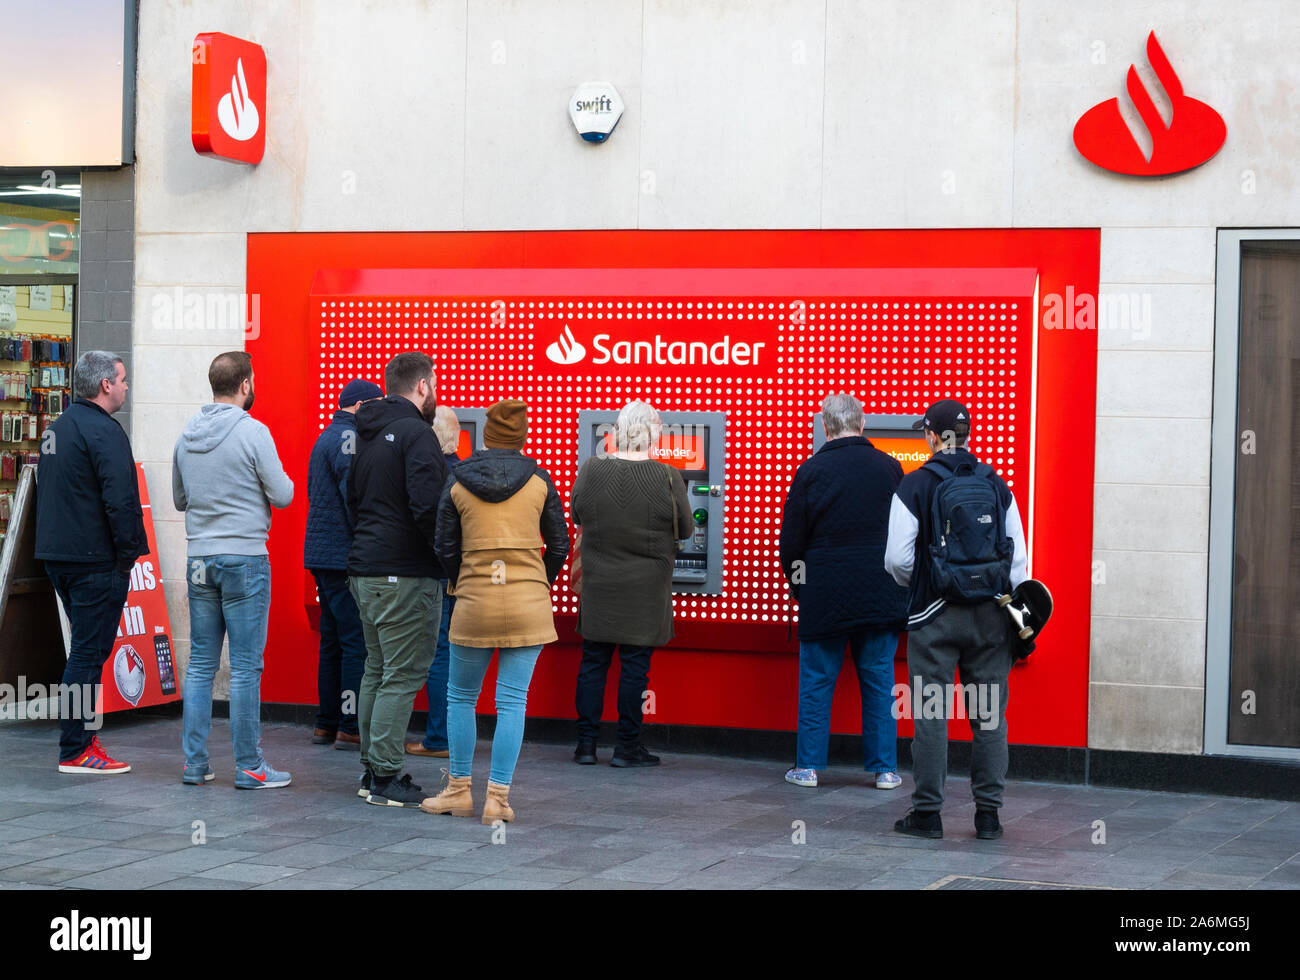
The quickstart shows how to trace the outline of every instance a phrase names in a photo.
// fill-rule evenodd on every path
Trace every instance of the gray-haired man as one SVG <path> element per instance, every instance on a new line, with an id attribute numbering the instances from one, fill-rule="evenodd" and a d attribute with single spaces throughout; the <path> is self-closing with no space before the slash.
<path id="1" fill-rule="evenodd" d="M 128 389 L 124 364 L 118 355 L 103 351 L 87 351 L 78 358 L 73 373 L 74 402 L 46 429 L 38 469 L 35 557 L 42 560 L 70 621 L 71 647 L 62 680 L 66 690 L 91 691 L 100 681 L 103 667 L 116 639 L 117 627 L 129 589 L 130 570 L 137 558 L 148 553 L 135 463 L 127 435 L 111 414 L 123 407 Z M 130 765 L 107 756 L 95 735 L 88 734 L 84 723 L 96 700 L 82 696 L 77 717 L 62 718 L 59 772 L 113 774 L 130 772 Z"/>

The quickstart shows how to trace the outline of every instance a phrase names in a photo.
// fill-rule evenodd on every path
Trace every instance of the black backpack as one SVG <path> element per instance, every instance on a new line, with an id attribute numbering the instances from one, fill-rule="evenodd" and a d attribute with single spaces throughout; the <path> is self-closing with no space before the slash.
<path id="1" fill-rule="evenodd" d="M 957 605 L 972 604 L 1011 592 L 1010 574 L 1014 545 L 1006 531 L 1005 512 L 999 500 L 992 467 L 973 459 L 949 460 L 936 453 L 927 464 L 942 477 L 931 501 L 931 577 L 936 594 Z"/>

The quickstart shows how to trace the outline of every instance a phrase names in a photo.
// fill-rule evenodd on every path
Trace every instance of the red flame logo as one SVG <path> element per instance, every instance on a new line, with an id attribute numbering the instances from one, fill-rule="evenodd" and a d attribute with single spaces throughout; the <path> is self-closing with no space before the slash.
<path id="1" fill-rule="evenodd" d="M 1181 82 L 1152 31 L 1148 36 L 1146 48 L 1149 63 L 1168 96 L 1172 108 L 1170 124 L 1166 125 L 1133 65 L 1128 69 L 1126 88 L 1151 138 L 1153 149 L 1148 160 L 1120 113 L 1118 97 L 1091 107 L 1077 122 L 1073 134 L 1074 143 L 1081 154 L 1097 166 L 1119 173 L 1147 176 L 1174 174 L 1196 167 L 1216 154 L 1226 140 L 1226 123 L 1210 105 L 1184 95 Z"/>

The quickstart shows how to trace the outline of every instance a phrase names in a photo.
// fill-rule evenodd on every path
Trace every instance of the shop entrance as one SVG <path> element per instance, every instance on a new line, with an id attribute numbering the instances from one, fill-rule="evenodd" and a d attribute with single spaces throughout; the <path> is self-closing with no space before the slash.
<path id="1" fill-rule="evenodd" d="M 1208 629 L 1206 750 L 1235 754 L 1300 756 L 1300 654 L 1295 643 L 1300 631 L 1300 464 L 1294 448 L 1300 428 L 1300 236 L 1268 238 L 1266 232 L 1221 233 L 1220 264 L 1236 259 L 1236 276 L 1221 276 L 1216 346 L 1214 465 L 1211 484 L 1212 502 L 1210 606 Z"/>
<path id="2" fill-rule="evenodd" d="M 41 175 L 7 175 L 0 178 L 0 684 L 45 684 L 58 680 L 63 670 L 64 646 L 54 594 L 41 563 L 34 559 L 34 475 L 46 429 L 71 402 L 74 331 L 76 316 L 79 254 L 80 185 L 56 183 L 51 170 Z"/>

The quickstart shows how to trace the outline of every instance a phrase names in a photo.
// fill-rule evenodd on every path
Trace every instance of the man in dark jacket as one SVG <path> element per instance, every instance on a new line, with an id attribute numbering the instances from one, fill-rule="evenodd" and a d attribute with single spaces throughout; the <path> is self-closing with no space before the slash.
<path id="1" fill-rule="evenodd" d="M 780 563 L 799 605 L 800 675 L 796 766 L 786 773 L 786 781 L 803 786 L 817 786 L 817 771 L 827 765 L 831 702 L 847 645 L 857 672 L 861 692 L 864 769 L 874 774 L 877 789 L 894 789 L 902 782 L 896 771 L 896 721 L 892 711 L 893 661 L 905 615 L 905 591 L 888 578 L 883 565 L 891 497 L 902 479 L 901 465 L 862 436 L 864 419 L 862 403 L 849 394 L 828 395 L 821 407 L 828 442 L 798 468 L 784 507 L 780 538 Z"/>
<path id="2" fill-rule="evenodd" d="M 74 368 L 74 402 L 44 433 L 38 471 L 35 557 L 42 559 L 71 624 L 71 649 L 62 680 L 66 690 L 85 692 L 99 685 L 103 667 L 116 639 L 117 628 L 129 589 L 130 571 L 137 558 L 149 553 L 138 488 L 136 468 L 127 434 L 111 415 L 123 406 L 128 390 L 123 362 L 116 354 L 90 350 L 79 357 Z M 80 696 L 81 709 L 61 719 L 59 772 L 110 774 L 130 772 L 130 765 L 110 758 L 85 726 L 86 715 L 95 710 L 95 699 Z"/>
<path id="3" fill-rule="evenodd" d="M 405 734 L 416 692 L 426 679 L 436 646 L 442 595 L 439 580 L 446 577 L 434 553 L 438 501 L 449 472 L 431 427 L 436 407 L 433 361 L 421 352 L 406 352 L 396 355 L 385 368 L 386 397 L 363 405 L 357 412 L 358 448 L 348 478 L 348 504 L 355 519 L 355 532 L 348 560 L 349 584 L 360 611 L 368 655 L 361 687 L 359 721 L 363 775 L 361 794 L 372 804 L 393 806 L 418 806 L 424 796 L 408 775 L 401 775 Z"/>
<path id="4" fill-rule="evenodd" d="M 1006 719 L 1009 674 L 1013 661 L 1011 621 L 991 597 L 973 602 L 946 599 L 936 581 L 932 547 L 943 535 L 933 528 L 935 496 L 946 475 L 964 462 L 982 466 L 966 447 L 974 421 L 964 404 L 950 399 L 933 403 L 920 423 L 933 456 L 926 465 L 906 476 L 892 501 L 884 566 L 899 584 L 908 587 L 908 673 L 913 685 L 912 704 L 919 704 L 924 691 L 954 691 L 940 717 L 913 710 L 913 809 L 895 824 L 895 831 L 914 837 L 942 838 L 941 814 L 948 759 L 948 716 L 958 717 L 953 672 L 959 672 L 963 696 L 976 704 L 961 708 L 972 729 L 970 784 L 976 805 L 975 824 L 977 839 L 993 840 L 1003 836 L 999 816 L 1008 762 Z M 1006 582 L 1013 589 L 1027 577 L 1027 548 L 1016 502 L 1004 480 L 989 468 L 986 473 L 989 500 L 1001 513 L 979 515 L 977 523 L 1002 530 Z"/>
<path id="5" fill-rule="evenodd" d="M 357 379 L 348 383 L 339 394 L 339 408 L 314 445 L 309 460 L 308 485 L 308 512 L 304 548 L 304 564 L 315 580 L 320 610 L 320 644 L 318 664 L 318 715 L 312 737 L 312 744 L 335 744 L 336 748 L 351 749 L 360 746 L 355 707 L 367 652 L 360 617 L 349 589 L 346 567 L 353 534 L 353 518 L 347 508 L 347 481 L 357 437 L 354 415 L 363 402 L 383 397 L 383 390 L 373 382 Z"/>

